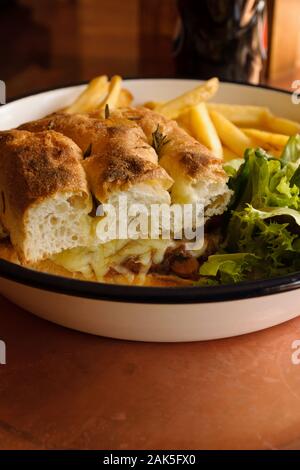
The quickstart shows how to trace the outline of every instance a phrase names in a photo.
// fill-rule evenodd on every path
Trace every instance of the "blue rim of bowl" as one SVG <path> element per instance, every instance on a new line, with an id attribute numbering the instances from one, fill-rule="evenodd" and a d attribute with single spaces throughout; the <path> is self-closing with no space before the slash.
<path id="1" fill-rule="evenodd" d="M 231 301 L 277 294 L 294 290 L 300 288 L 300 272 L 270 279 L 251 281 L 246 281 L 236 284 L 216 286 L 155 287 L 108 284 L 63 277 L 29 269 L 8 261 L 0 259 L 0 277 L 26 286 L 61 294 L 98 300 L 133 303 L 174 304 L 201 303 Z M 254 85 L 242 82 L 222 81 L 233 84 L 265 89 L 275 92 L 292 95 L 289 91 L 263 85 Z M 7 104 L 23 98 L 41 93 L 83 84 L 88 82 L 79 82 L 58 87 L 45 89 L 32 94 L 25 94 L 7 102 Z M 143 77 L 135 78 L 128 77 L 128 79 L 148 79 Z M 191 80 L 191 78 L 182 77 L 177 79 Z M 150 77 L 149 79 L 156 79 L 159 77 Z M 166 76 L 162 79 L 171 79 Z"/>

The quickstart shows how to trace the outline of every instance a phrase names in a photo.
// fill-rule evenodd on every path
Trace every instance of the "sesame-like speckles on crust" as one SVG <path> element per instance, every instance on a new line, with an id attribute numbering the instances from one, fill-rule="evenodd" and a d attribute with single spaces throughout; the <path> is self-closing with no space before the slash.
<path id="1" fill-rule="evenodd" d="M 214 180 L 227 181 L 227 176 L 222 166 L 222 160 L 214 156 L 212 152 L 181 128 L 176 121 L 167 119 L 163 116 L 156 112 L 143 107 L 127 108 L 114 111 L 116 115 L 124 117 L 134 115 L 140 119 L 136 120 L 137 125 L 141 127 L 147 138 L 150 144 L 153 138 L 153 133 L 159 127 L 160 132 L 164 135 L 168 143 L 162 147 L 159 156 L 161 165 L 165 167 L 166 161 L 168 169 L 171 165 L 176 164 L 178 168 L 187 179 L 191 179 L 204 178 Z"/>
<path id="2" fill-rule="evenodd" d="M 120 189 L 125 190 L 134 184 L 147 180 L 156 180 L 161 181 L 163 186 L 171 187 L 172 181 L 163 168 L 151 162 L 140 157 L 134 153 L 132 154 L 121 148 L 107 149 L 108 154 L 94 155 L 84 160 L 83 165 L 87 175 L 89 184 L 92 191 L 101 202 L 105 202 L 111 193 Z"/>
<path id="3" fill-rule="evenodd" d="M 87 192 L 86 179 L 81 163 L 82 157 L 82 152 L 74 142 L 61 134 L 51 130 L 37 133 L 33 133 L 25 131 L 14 130 L 0 133 L 0 176 L 0 180 L 5 177 L 6 183 L 6 189 L 11 203 L 22 212 L 32 203 L 50 196 L 60 191 L 80 191 Z"/>
<path id="4" fill-rule="evenodd" d="M 103 177 L 105 181 L 112 182 L 116 180 L 125 181 L 129 181 L 133 178 L 140 177 L 145 171 L 147 166 L 147 162 L 141 159 L 131 156 L 126 156 L 122 156 L 121 163 L 118 156 L 113 156 L 110 160 L 107 169 L 104 173 Z"/>
<path id="5" fill-rule="evenodd" d="M 186 151 L 181 153 L 183 154 L 179 157 L 179 163 L 185 170 L 187 174 L 191 179 L 195 179 L 201 175 L 205 174 L 209 165 L 211 170 L 213 170 L 212 175 L 215 178 L 220 177 L 220 178 L 224 177 L 224 172 L 217 158 L 213 158 L 208 154 L 202 153 L 190 152 Z"/>
<path id="6" fill-rule="evenodd" d="M 138 108 L 123 108 L 112 111 L 109 119 L 99 118 L 95 113 L 67 115 L 61 112 L 40 120 L 25 124 L 20 127 L 34 132 L 47 128 L 51 123 L 51 128 L 71 138 L 85 153 L 86 148 L 91 148 L 91 154 L 84 162 L 84 167 L 88 173 L 92 167 L 92 172 L 97 172 L 99 176 L 97 186 L 98 194 L 100 184 L 111 183 L 111 190 L 122 189 L 116 185 L 131 182 L 135 184 L 150 167 L 140 161 L 150 161 L 155 164 L 157 168 L 164 169 L 171 175 L 177 174 L 188 180 L 198 181 L 198 178 L 213 181 L 227 182 L 227 176 L 222 167 L 222 160 L 215 157 L 212 152 L 192 137 L 174 121 L 165 118 L 161 115 L 148 109 L 140 107 Z M 162 134 L 166 136 L 167 144 L 163 146 L 158 156 L 152 147 L 153 133 L 158 126 Z M 97 162 L 98 170 L 95 163 L 85 163 L 94 156 L 98 157 Z M 87 177 L 95 183 L 95 176 L 89 173 Z M 130 120 L 133 115 L 135 120 Z"/>

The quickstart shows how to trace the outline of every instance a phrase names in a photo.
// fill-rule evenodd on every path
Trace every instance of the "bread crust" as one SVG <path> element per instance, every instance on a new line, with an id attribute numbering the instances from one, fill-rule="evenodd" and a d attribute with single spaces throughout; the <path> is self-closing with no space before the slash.
<path id="1" fill-rule="evenodd" d="M 195 182 L 200 178 L 217 182 L 227 181 L 227 175 L 223 168 L 221 159 L 214 156 L 212 152 L 200 143 L 179 126 L 176 121 L 167 119 L 160 114 L 143 107 L 130 107 L 115 110 L 111 115 L 111 120 L 99 119 L 95 113 L 70 115 L 63 113 L 56 113 L 46 118 L 24 124 L 20 128 L 35 132 L 50 128 L 62 133 L 75 141 L 84 152 L 92 142 L 93 153 L 100 153 L 106 150 L 106 143 L 108 139 L 117 141 L 123 149 L 136 147 L 138 155 L 142 158 L 157 163 L 159 156 L 159 163 L 168 173 L 170 168 L 174 169 L 189 181 Z M 160 133 L 166 136 L 166 144 L 161 147 L 158 156 L 153 156 L 153 150 L 149 150 L 152 144 L 153 134 L 159 126 Z"/>
<path id="2" fill-rule="evenodd" d="M 125 191 L 134 184 L 147 181 L 156 182 L 164 189 L 168 189 L 173 185 L 173 180 L 168 174 L 158 163 L 158 157 L 154 149 L 149 144 L 143 131 L 133 120 L 117 116 L 110 119 L 101 119 L 82 114 L 69 115 L 62 113 L 58 113 L 46 118 L 22 125 L 19 129 L 26 129 L 32 132 L 36 132 L 50 128 L 72 139 L 83 151 L 85 158 L 83 163 L 92 191 L 101 202 L 105 202 L 112 193 L 120 190 Z"/>
<path id="3" fill-rule="evenodd" d="M 5 227 L 9 230 L 6 223 L 8 213 L 12 212 L 19 216 L 24 213 L 28 207 L 60 192 L 64 193 L 73 192 L 88 197 L 89 192 L 85 175 L 81 165 L 82 153 L 78 146 L 70 139 L 54 131 L 47 131 L 35 133 L 17 130 L 0 132 L 0 185 L 2 201 L 2 212 L 0 216 L 4 223 Z"/>
<path id="4" fill-rule="evenodd" d="M 196 181 L 200 178 L 207 179 L 211 181 L 227 181 L 227 176 L 222 166 L 222 160 L 214 156 L 210 150 L 200 143 L 179 126 L 176 121 L 167 119 L 160 114 L 143 107 L 138 107 L 134 108 L 125 108 L 114 111 L 116 116 L 134 119 L 137 125 L 141 127 L 147 138 L 148 143 L 151 143 L 153 139 L 153 134 L 159 127 L 159 130 L 165 138 L 166 144 L 161 146 L 159 153 L 159 163 L 168 170 L 176 168 L 179 173 L 188 180 L 192 181 Z"/>
<path id="5" fill-rule="evenodd" d="M 86 172 L 90 187 L 93 193 L 99 201 L 106 202 L 111 194 L 121 190 L 125 191 L 137 183 L 146 182 L 159 184 L 162 188 L 167 189 L 172 185 L 173 181 L 167 174 L 164 169 L 154 164 L 150 161 L 143 159 L 138 156 L 128 152 L 128 154 L 124 149 L 113 148 L 100 155 L 94 155 L 84 161 L 83 165 Z"/>
<path id="6" fill-rule="evenodd" d="M 70 207 L 77 208 L 79 215 L 80 207 L 84 207 L 81 211 L 87 213 L 92 209 L 91 198 L 84 170 L 82 166 L 82 153 L 79 147 L 70 139 L 54 131 L 47 131 L 35 133 L 18 130 L 0 132 L 0 223 L 9 234 L 12 242 L 21 256 L 29 260 L 35 260 L 49 257 L 49 246 L 44 238 L 39 236 L 35 241 L 32 229 L 32 218 L 38 209 L 53 204 L 55 200 L 64 200 Z M 48 226 L 40 213 L 35 220 L 35 227 L 39 227 L 42 232 L 44 227 L 50 238 L 52 229 L 49 216 L 47 220 Z M 68 247 L 75 243 L 69 236 Z M 54 223 L 58 221 L 56 214 L 52 214 Z"/>
<path id="7" fill-rule="evenodd" d="M 44 118 L 26 123 L 20 126 L 19 129 L 36 133 L 50 129 L 60 133 L 72 139 L 80 148 L 84 153 L 88 148 L 94 142 L 96 137 L 101 141 L 105 128 L 101 120 L 97 119 L 92 119 L 86 114 L 77 114 L 71 115 L 64 113 L 58 112 Z"/>

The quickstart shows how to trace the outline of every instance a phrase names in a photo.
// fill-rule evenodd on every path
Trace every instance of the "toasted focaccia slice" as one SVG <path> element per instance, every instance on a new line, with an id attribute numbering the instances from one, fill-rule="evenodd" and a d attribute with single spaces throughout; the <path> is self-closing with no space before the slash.
<path id="1" fill-rule="evenodd" d="M 83 114 L 70 115 L 65 113 L 56 113 L 51 116 L 24 124 L 19 128 L 37 132 L 50 128 L 72 139 L 81 149 L 84 155 L 83 165 L 91 191 L 99 203 L 108 203 L 117 208 L 120 195 L 126 197 L 128 205 L 139 203 L 149 208 L 153 204 L 165 204 L 170 205 L 171 201 L 168 190 L 173 185 L 173 180 L 162 166 L 158 165 L 158 156 L 154 149 L 148 142 L 144 132 L 133 120 L 121 117 L 98 118 Z M 104 230 L 106 221 L 102 220 L 100 223 Z"/>
<path id="2" fill-rule="evenodd" d="M 143 131 L 134 120 L 118 117 L 103 118 L 91 116 L 87 114 L 76 113 L 71 115 L 63 112 L 58 112 L 44 118 L 25 123 L 18 128 L 22 130 L 27 130 L 31 132 L 38 132 L 45 131 L 50 129 L 60 133 L 72 139 L 81 149 L 86 159 L 91 155 L 100 155 L 107 152 L 108 144 L 115 149 L 115 154 L 117 150 L 130 150 L 131 155 L 134 149 L 136 154 L 142 159 L 157 164 L 158 157 L 154 149 L 148 143 L 145 135 Z"/>
<path id="3" fill-rule="evenodd" d="M 133 120 L 121 117 L 97 118 L 84 114 L 76 114 L 56 113 L 48 117 L 24 124 L 19 128 L 35 132 L 45 131 L 50 128 L 72 139 L 82 150 L 84 157 L 83 164 L 93 193 L 100 202 L 106 202 L 110 196 L 120 191 L 125 191 L 137 184 L 149 182 L 151 187 L 155 186 L 167 190 L 172 186 L 173 180 L 164 169 L 158 163 L 158 156 L 154 149 L 148 142 L 144 132 Z"/>
<path id="4" fill-rule="evenodd" d="M 192 137 L 174 121 L 167 119 L 158 113 L 143 107 L 118 108 L 112 112 L 109 119 L 99 119 L 98 113 L 67 115 L 63 113 L 57 113 L 43 119 L 24 124 L 20 127 L 34 132 L 51 128 L 63 133 L 74 140 L 84 152 L 99 154 L 105 150 L 108 138 L 120 143 L 119 148 L 125 148 L 134 143 L 136 147 L 136 155 L 145 160 L 150 160 L 154 163 L 159 162 L 159 166 L 165 170 L 174 181 L 171 190 L 172 203 L 185 204 L 198 202 L 204 205 L 206 218 L 224 213 L 232 193 L 227 185 L 228 178 L 223 168 L 221 159 L 214 156 L 212 152 Z M 144 142 L 153 148 L 150 152 Z M 131 126 L 132 130 L 128 130 Z"/>
<path id="5" fill-rule="evenodd" d="M 223 213 L 229 201 L 231 193 L 227 185 L 228 178 L 223 168 L 221 159 L 214 156 L 212 152 L 192 137 L 174 121 L 167 119 L 158 113 L 142 107 L 136 108 L 126 108 L 115 110 L 113 116 L 134 119 L 144 132 L 149 143 L 155 146 L 159 159 L 159 163 L 168 173 L 174 181 L 171 191 L 172 202 L 182 204 L 199 202 L 204 205 L 206 218 Z"/>
<path id="6" fill-rule="evenodd" d="M 90 234 L 88 215 L 92 207 L 91 197 L 88 188 L 85 173 L 81 164 L 82 153 L 79 147 L 70 139 L 53 131 L 47 131 L 38 133 L 16 130 L 0 132 L 0 222 L 8 234 L 21 259 L 33 262 L 46 258 L 63 250 L 87 244 Z"/>

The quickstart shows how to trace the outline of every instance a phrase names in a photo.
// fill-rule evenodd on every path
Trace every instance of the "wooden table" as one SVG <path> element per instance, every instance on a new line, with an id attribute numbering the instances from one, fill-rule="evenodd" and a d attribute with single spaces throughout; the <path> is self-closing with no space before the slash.
<path id="1" fill-rule="evenodd" d="M 7 364 L 0 367 L 0 449 L 78 448 L 82 449 L 179 448 L 300 448 L 300 367 L 291 364 L 291 343 L 300 337 L 300 318 L 269 330 L 238 338 L 191 344 L 151 344 L 109 340 L 71 331 L 39 319 L 23 311 L 0 297 L 0 338 L 7 343 Z M 159 17 L 147 14 L 145 7 L 151 3 L 141 0 L 100 2 L 96 0 L 86 0 L 79 2 L 55 1 L 39 2 L 28 0 L 24 2 L 6 2 L 7 13 L 2 17 L 2 76 L 7 84 L 8 97 L 46 87 L 55 87 L 67 82 L 89 79 L 99 73 L 119 73 L 125 76 L 171 76 L 173 71 L 170 61 L 175 19 L 174 0 L 164 1 Z M 290 88 L 291 77 L 275 84 Z M 10 34 L 9 48 L 5 26 L 10 33 L 12 25 L 19 34 Z M 151 5 L 154 10 L 163 2 L 152 0 Z M 293 80 L 300 77 L 293 71 Z M 155 32 L 151 18 L 155 18 Z M 55 4 L 55 22 L 52 13 Z"/>
<path id="2" fill-rule="evenodd" d="M 72 331 L 37 318 L 0 297 L 0 338 L 6 342 L 8 364 L 0 366 L 0 449 L 127 449 L 262 448 L 266 449 L 289 448 L 300 448 L 300 367 L 291 363 L 291 343 L 300 337 L 300 318 L 262 332 L 230 339 L 198 343 L 172 344 L 138 343 L 106 339 Z"/>

